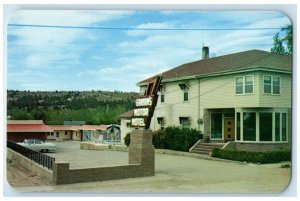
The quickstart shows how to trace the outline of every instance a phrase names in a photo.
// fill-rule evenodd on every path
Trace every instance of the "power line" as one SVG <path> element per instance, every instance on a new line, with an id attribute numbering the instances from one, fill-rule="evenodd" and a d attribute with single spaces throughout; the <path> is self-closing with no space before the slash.
<path id="1" fill-rule="evenodd" d="M 52 28 L 71 29 L 85 29 L 104 30 L 134 30 L 153 31 L 230 31 L 239 30 L 243 31 L 243 30 L 247 31 L 252 30 L 278 30 L 284 28 L 282 27 L 263 27 L 243 28 L 142 28 L 122 27 L 101 27 L 81 26 L 70 26 L 50 25 L 45 25 L 25 24 L 9 24 L 6 26 L 15 27 L 23 27 L 42 28 Z"/>

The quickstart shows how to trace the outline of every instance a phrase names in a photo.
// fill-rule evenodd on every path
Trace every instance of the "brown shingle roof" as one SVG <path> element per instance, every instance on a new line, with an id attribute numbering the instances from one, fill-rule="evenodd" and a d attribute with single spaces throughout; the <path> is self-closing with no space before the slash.
<path id="1" fill-rule="evenodd" d="M 131 111 L 128 111 L 118 116 L 121 118 L 131 118 L 133 115 L 134 114 L 134 110 L 129 110 Z"/>
<path id="2" fill-rule="evenodd" d="M 259 67 L 262 68 L 269 68 L 277 70 L 291 71 L 291 55 L 281 55 L 264 51 L 258 50 L 250 50 L 247 51 L 231 54 L 205 59 L 200 60 L 184 64 L 163 73 L 162 72 L 163 80 L 167 80 L 191 76 L 201 76 L 231 71 L 237 71 L 250 69 Z M 154 78 L 154 76 L 140 82 L 138 83 L 141 84 L 146 83 Z"/>

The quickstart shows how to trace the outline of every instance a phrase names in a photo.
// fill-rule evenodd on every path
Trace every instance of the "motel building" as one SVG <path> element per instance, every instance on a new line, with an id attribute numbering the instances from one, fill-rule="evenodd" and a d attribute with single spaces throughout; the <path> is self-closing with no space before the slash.
<path id="1" fill-rule="evenodd" d="M 230 147 L 237 149 L 255 151 L 274 150 L 284 148 L 291 148 L 292 132 L 291 124 L 292 120 L 291 111 L 292 59 L 290 55 L 281 55 L 259 50 L 252 50 L 241 52 L 210 58 L 208 47 L 203 47 L 201 60 L 196 61 L 184 64 L 162 73 L 163 78 L 160 89 L 157 105 L 149 128 L 155 131 L 171 126 L 179 126 L 183 128 L 192 128 L 197 130 L 203 134 L 204 138 L 197 143 L 200 144 L 204 142 L 230 144 Z M 121 115 L 121 127 L 130 132 L 130 116 L 134 112 L 130 111 Z M 137 83 L 143 96 L 150 81 L 154 79 L 155 76 Z"/>

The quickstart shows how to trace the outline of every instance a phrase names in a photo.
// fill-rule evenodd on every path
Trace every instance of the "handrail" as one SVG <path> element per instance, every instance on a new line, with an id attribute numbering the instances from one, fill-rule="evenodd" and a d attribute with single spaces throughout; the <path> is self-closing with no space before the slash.
<path id="1" fill-rule="evenodd" d="M 49 156 L 36 151 L 34 151 L 30 149 L 20 145 L 16 143 L 11 141 L 7 141 L 7 147 L 30 159 L 31 160 L 43 166 L 43 167 L 47 167 L 48 169 L 53 170 L 53 164 L 55 160 L 55 158 Z"/>

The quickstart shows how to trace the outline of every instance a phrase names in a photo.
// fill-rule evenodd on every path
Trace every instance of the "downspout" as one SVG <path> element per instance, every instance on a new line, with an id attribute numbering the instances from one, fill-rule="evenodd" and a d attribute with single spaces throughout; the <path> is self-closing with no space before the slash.
<path id="1" fill-rule="evenodd" d="M 198 127 L 198 131 L 200 131 L 200 123 L 198 123 L 198 121 L 200 118 L 200 78 L 198 78 L 198 116 L 197 121 Z"/>

